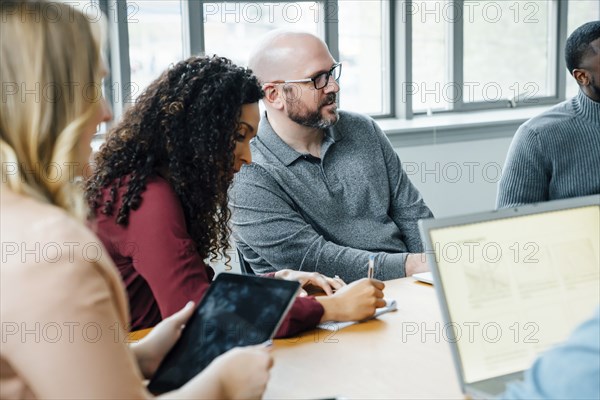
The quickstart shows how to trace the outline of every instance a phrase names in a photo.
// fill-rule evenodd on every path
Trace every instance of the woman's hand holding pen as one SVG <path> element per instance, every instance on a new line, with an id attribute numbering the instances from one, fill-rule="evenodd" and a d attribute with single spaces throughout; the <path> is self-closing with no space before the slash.
<path id="1" fill-rule="evenodd" d="M 383 296 L 384 283 L 378 280 L 364 278 L 344 286 L 331 296 L 321 296 L 316 298 L 324 308 L 324 313 L 321 322 L 328 321 L 349 321 L 362 320 L 371 317 L 375 312 L 376 308 L 384 307 L 386 303 Z"/>

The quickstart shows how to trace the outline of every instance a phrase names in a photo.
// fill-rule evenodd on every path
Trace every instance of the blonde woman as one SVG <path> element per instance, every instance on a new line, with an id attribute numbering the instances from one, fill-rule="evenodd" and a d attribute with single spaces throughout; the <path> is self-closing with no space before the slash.
<path id="1" fill-rule="evenodd" d="M 98 25 L 87 20 L 84 15 L 64 4 L 39 1 L 3 1 L 0 5 L 0 74 L 2 85 L 2 98 L 0 102 L 0 161 L 2 169 L 0 192 L 2 263 L 0 269 L 0 313 L 2 340 L 0 351 L 0 398 L 150 398 L 142 379 L 151 377 L 162 359 L 177 339 L 182 327 L 193 311 L 193 303 L 159 324 L 148 337 L 131 347 L 126 344 L 126 328 L 129 320 L 126 296 L 119 276 L 103 247 L 82 222 L 86 214 L 82 194 L 75 183 L 85 168 L 90 153 L 90 140 L 98 124 L 111 118 L 110 111 L 101 95 L 100 86 L 104 71 L 100 55 L 100 37 Z M 234 350 L 217 359 L 206 370 L 180 389 L 163 396 L 177 398 L 229 398 L 260 397 L 264 390 L 272 360 L 267 351 L 254 347 Z"/>

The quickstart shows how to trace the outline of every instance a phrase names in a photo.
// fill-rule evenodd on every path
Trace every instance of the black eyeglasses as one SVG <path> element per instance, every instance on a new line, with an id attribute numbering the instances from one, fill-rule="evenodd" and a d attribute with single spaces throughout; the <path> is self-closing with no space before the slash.
<path id="1" fill-rule="evenodd" d="M 300 83 L 306 83 L 312 81 L 314 86 L 317 90 L 321 89 L 325 87 L 329 84 L 329 78 L 332 77 L 337 82 L 341 76 L 342 64 L 340 63 L 335 63 L 329 71 L 321 73 L 317 75 L 312 78 L 301 79 L 295 80 L 290 80 L 271 82 L 269 83 L 277 84 Z"/>

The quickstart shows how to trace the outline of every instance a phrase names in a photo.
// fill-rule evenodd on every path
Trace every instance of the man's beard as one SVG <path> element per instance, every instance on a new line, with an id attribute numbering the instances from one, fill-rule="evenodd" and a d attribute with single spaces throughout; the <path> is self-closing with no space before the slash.
<path id="1" fill-rule="evenodd" d="M 336 105 L 327 115 L 325 118 L 322 114 L 322 109 L 325 107 L 335 103 L 336 99 L 336 93 L 329 93 L 319 104 L 315 111 L 308 111 L 305 105 L 300 103 L 299 101 L 287 101 L 288 109 L 288 117 L 293 121 L 303 126 L 320 129 L 326 129 L 334 125 L 337 121 L 339 117 Z"/>

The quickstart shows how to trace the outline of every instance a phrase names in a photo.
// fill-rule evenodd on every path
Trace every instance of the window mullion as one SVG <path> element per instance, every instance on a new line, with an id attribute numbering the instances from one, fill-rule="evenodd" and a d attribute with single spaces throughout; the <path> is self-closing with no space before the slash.
<path id="1" fill-rule="evenodd" d="M 323 0 L 323 17 L 324 39 L 334 60 L 340 61 L 339 42 L 339 35 L 338 0 Z M 341 93 L 338 93 L 337 98 L 338 105 L 340 103 Z"/>
<path id="2" fill-rule="evenodd" d="M 338 29 L 339 25 L 338 20 L 338 0 L 324 0 L 324 37 L 331 54 L 335 60 L 339 60 L 340 55 L 339 52 L 339 33 Z"/>
<path id="3" fill-rule="evenodd" d="M 555 41 L 554 60 L 550 59 L 549 66 L 553 66 L 553 71 L 551 70 L 554 76 L 550 75 L 555 81 L 554 94 L 558 101 L 563 101 L 566 97 L 566 81 L 564 56 L 565 52 L 564 51 L 567 37 L 568 27 L 568 2 L 555 0 L 553 2 L 554 18 L 551 18 L 549 23 L 556 27 L 554 34 L 550 36 Z"/>
<path id="4" fill-rule="evenodd" d="M 181 0 L 183 31 L 182 29 L 184 58 L 186 58 L 192 55 L 200 55 L 205 53 L 204 17 L 203 1 L 193 0 Z"/>
<path id="5" fill-rule="evenodd" d="M 110 47 L 109 49 L 110 77 L 109 89 L 105 92 L 112 106 L 114 116 L 113 121 L 117 121 L 126 109 L 125 104 L 131 100 L 131 78 L 129 48 L 128 17 L 128 5 L 126 1 L 108 0 L 99 0 L 100 9 L 107 15 L 108 34 Z"/>
<path id="6" fill-rule="evenodd" d="M 392 110 L 398 118 L 409 120 L 413 118 L 413 105 L 412 92 L 408 89 L 412 82 L 412 0 L 407 0 L 398 2 L 391 1 L 392 5 L 391 12 L 392 18 L 390 31 L 392 35 L 390 42 L 390 50 L 392 51 L 391 62 L 395 67 L 391 75 L 391 85 L 394 89 L 394 96 L 392 96 Z"/>
<path id="7" fill-rule="evenodd" d="M 387 117 L 394 113 L 393 105 L 394 101 L 393 78 L 394 72 L 392 60 L 393 52 L 392 46 L 393 42 L 392 38 L 394 37 L 392 30 L 393 8 L 394 1 L 386 0 L 379 0 L 382 2 L 381 7 L 381 17 L 382 24 L 381 37 L 381 45 L 380 52 L 382 56 L 382 75 L 380 76 L 382 80 L 382 91 L 381 95 L 382 113 Z"/>
<path id="8" fill-rule="evenodd" d="M 455 16 L 454 23 L 449 23 L 449 43 L 448 50 L 450 70 L 448 71 L 449 75 L 450 88 L 449 109 L 459 111 L 464 109 L 464 43 L 464 20 L 463 16 L 464 0 L 450 0 L 452 4 L 452 9 L 456 11 L 454 15 Z"/>

